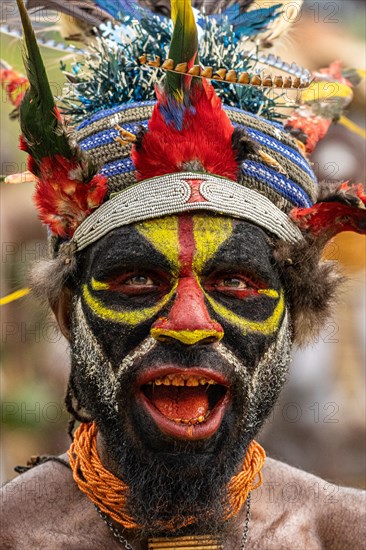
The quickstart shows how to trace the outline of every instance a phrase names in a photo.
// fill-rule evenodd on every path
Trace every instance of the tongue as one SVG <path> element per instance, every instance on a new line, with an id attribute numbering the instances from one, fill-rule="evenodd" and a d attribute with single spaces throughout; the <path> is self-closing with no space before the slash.
<path id="1" fill-rule="evenodd" d="M 203 386 L 193 387 L 184 387 L 162 386 L 155 386 L 153 391 L 149 399 L 154 405 L 163 415 L 172 420 L 192 420 L 201 416 L 205 416 L 209 408 L 207 387 Z"/>

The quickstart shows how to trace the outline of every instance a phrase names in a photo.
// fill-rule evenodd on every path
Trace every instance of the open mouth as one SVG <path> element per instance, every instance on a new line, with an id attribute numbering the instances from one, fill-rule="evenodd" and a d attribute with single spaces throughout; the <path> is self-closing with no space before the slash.
<path id="1" fill-rule="evenodd" d="M 219 427 L 225 411 L 229 403 L 229 384 L 223 377 L 205 369 L 193 369 L 160 369 L 147 373 L 141 378 L 137 395 L 138 400 L 157 425 L 160 430 L 166 434 L 181 439 L 197 440 L 211 437 Z"/>

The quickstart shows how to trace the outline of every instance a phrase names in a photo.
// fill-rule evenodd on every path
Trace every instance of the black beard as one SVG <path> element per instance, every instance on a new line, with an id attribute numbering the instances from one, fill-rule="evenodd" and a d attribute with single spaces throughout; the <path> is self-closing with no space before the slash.
<path id="1" fill-rule="evenodd" d="M 193 453 L 191 447 L 187 445 L 186 453 L 155 453 L 145 449 L 142 453 L 127 436 L 121 441 L 122 431 L 117 435 L 112 426 L 99 426 L 110 457 L 114 464 L 114 471 L 128 486 L 130 491 L 126 510 L 134 519 L 139 526 L 137 535 L 142 538 L 187 534 L 208 534 L 222 536 L 226 529 L 227 499 L 226 486 L 237 469 L 237 456 L 225 456 L 219 448 L 216 456 Z M 230 524 L 230 531 L 234 527 Z"/>
<path id="2" fill-rule="evenodd" d="M 158 345 L 117 378 L 116 401 L 124 405 L 112 424 L 104 422 L 102 415 L 98 420 L 98 426 L 105 442 L 117 475 L 127 483 L 131 490 L 127 509 L 140 526 L 140 537 L 162 536 L 174 533 L 223 535 L 228 507 L 226 490 L 228 483 L 240 466 L 251 439 L 249 434 L 243 434 L 234 418 L 244 418 L 247 400 L 242 398 L 247 395 L 245 379 L 237 378 L 232 393 L 232 406 L 226 414 L 218 432 L 207 441 L 185 441 L 175 440 L 161 433 L 152 420 L 137 406 L 132 391 L 136 377 L 148 367 L 169 364 L 210 368 L 232 379 L 232 369 L 216 352 L 201 348 L 185 354 L 179 344 L 166 347 Z M 134 431 L 123 428 L 134 426 Z M 192 516 L 195 520 L 192 525 Z"/>
<path id="3" fill-rule="evenodd" d="M 140 526 L 137 535 L 143 538 L 177 533 L 223 535 L 228 527 L 226 521 L 228 496 L 226 490 L 229 481 L 240 469 L 250 442 L 255 436 L 273 407 L 285 379 L 289 357 L 290 343 L 286 324 L 277 340 L 257 365 L 242 365 L 240 370 L 221 354 L 207 346 L 182 354 L 180 346 L 165 346 L 156 342 L 132 362 L 122 363 L 119 370 L 114 369 L 98 345 L 80 308 L 76 307 L 71 340 L 72 366 L 70 385 L 78 402 L 96 423 L 103 439 L 110 469 L 128 485 L 130 493 L 126 510 Z M 189 442 L 174 440 L 162 434 L 148 416 L 137 407 L 133 390 L 136 378 L 147 366 L 158 366 L 166 363 L 209 368 L 225 374 L 231 383 L 231 404 L 217 433 L 208 440 Z M 259 366 L 255 391 L 251 393 L 252 369 Z"/>

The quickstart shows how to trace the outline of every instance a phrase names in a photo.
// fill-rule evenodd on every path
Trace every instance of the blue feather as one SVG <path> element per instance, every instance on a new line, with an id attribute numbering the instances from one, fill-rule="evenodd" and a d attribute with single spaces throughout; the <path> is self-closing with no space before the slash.
<path id="1" fill-rule="evenodd" d="M 129 16 L 134 18 L 140 20 L 143 14 L 151 14 L 151 11 L 138 5 L 136 1 L 130 0 L 94 0 L 94 3 L 102 9 L 110 14 L 114 19 L 119 20 L 125 16 Z"/>
<path id="2" fill-rule="evenodd" d="M 195 113 L 195 108 L 192 106 L 187 98 L 184 98 L 184 103 L 170 96 L 167 96 L 167 102 L 161 103 L 159 107 L 161 112 L 164 117 L 167 124 L 173 126 L 179 131 L 183 131 L 184 117 L 187 112 Z"/>
<path id="3" fill-rule="evenodd" d="M 229 8 L 223 12 L 223 15 L 227 16 L 230 24 L 233 26 L 235 33 L 241 36 L 245 36 L 250 37 L 264 31 L 270 23 L 280 16 L 282 12 L 282 4 L 277 4 L 268 8 L 262 8 L 248 12 L 240 13 L 240 8 L 238 4 Z"/>

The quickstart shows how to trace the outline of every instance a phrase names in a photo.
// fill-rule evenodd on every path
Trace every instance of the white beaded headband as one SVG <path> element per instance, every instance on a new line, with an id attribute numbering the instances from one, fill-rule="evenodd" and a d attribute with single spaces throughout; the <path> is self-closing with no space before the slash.
<path id="1" fill-rule="evenodd" d="M 231 180 L 209 174 L 186 172 L 181 172 L 157 177 L 140 182 L 133 186 L 116 194 L 96 210 L 77 228 L 70 243 L 74 251 L 80 251 L 115 229 L 132 223 L 174 214 L 198 210 L 205 210 L 246 220 L 255 224 L 270 232 L 288 243 L 296 243 L 303 240 L 302 234 L 289 217 L 264 196 Z"/>

